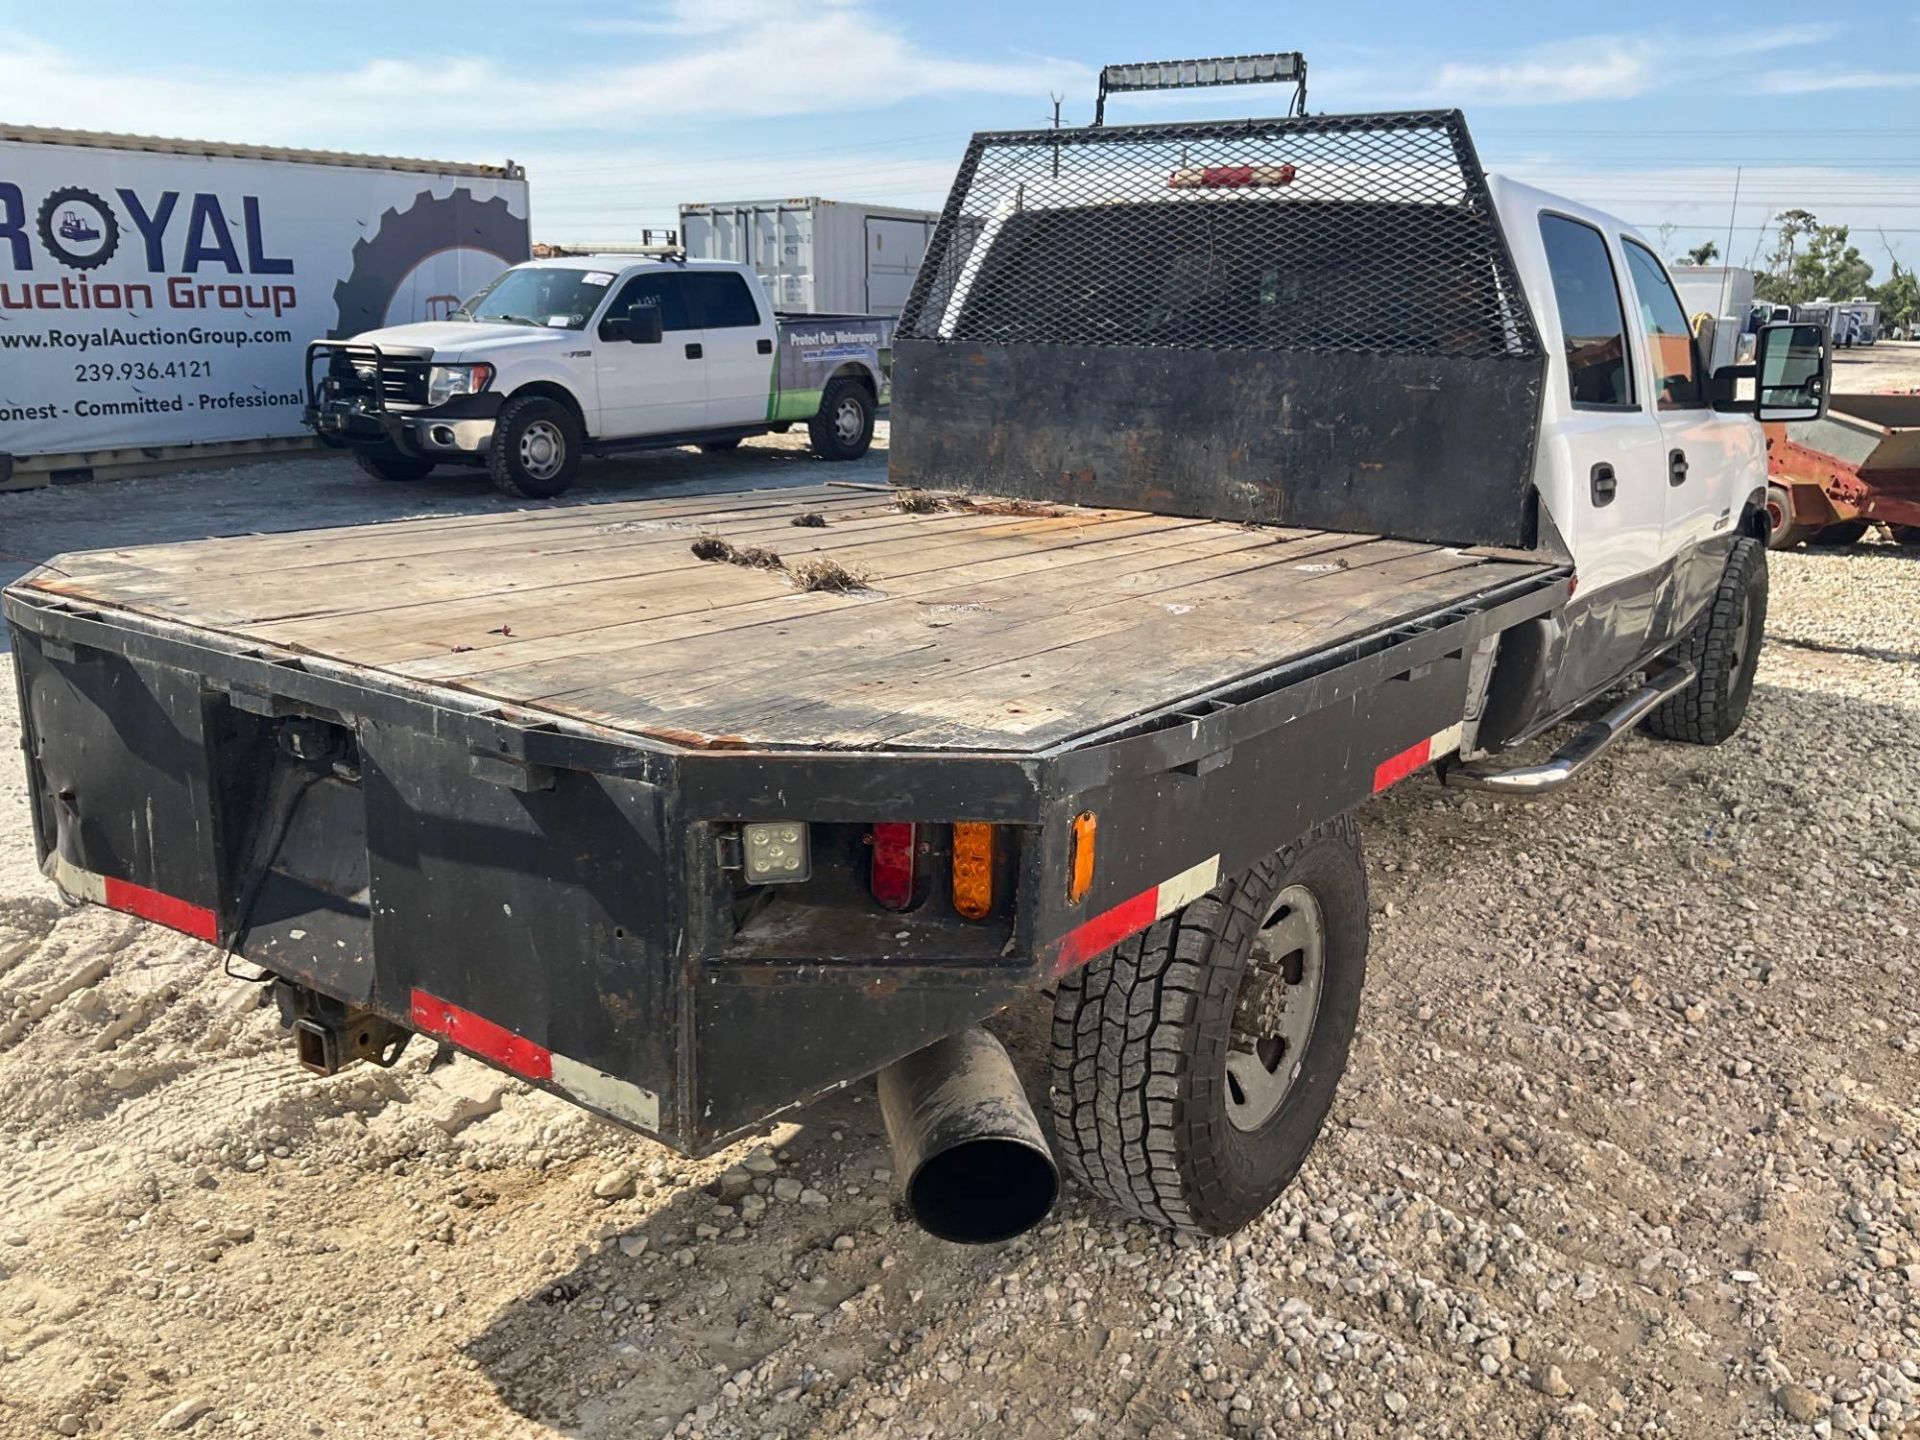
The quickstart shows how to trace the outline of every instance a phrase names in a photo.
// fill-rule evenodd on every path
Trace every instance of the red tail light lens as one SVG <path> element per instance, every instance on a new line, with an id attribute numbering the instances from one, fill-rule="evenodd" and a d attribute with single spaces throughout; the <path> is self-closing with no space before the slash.
<path id="1" fill-rule="evenodd" d="M 912 905 L 916 888 L 917 826 L 912 823 L 874 823 L 872 828 L 871 891 L 875 900 L 884 907 L 893 910 L 904 910 Z"/>

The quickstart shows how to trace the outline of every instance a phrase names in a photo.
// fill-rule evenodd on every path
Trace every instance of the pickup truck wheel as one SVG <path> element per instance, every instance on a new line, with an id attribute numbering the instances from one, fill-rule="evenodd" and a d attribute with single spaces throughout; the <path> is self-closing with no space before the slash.
<path id="1" fill-rule="evenodd" d="M 1342 816 L 1062 978 L 1056 993 L 1051 1050 L 1051 1099 L 1057 1148 L 1068 1173 L 1088 1189 L 1139 1217 L 1187 1231 L 1225 1236 L 1250 1223 L 1290 1184 L 1320 1132 L 1347 1060 L 1362 992 L 1369 928 L 1366 876 L 1357 825 Z"/>
<path id="2" fill-rule="evenodd" d="M 1892 539 L 1899 545 L 1920 549 L 1920 525 L 1912 525 L 1894 524 L 1889 527 Z"/>
<path id="3" fill-rule="evenodd" d="M 1660 738 L 1702 745 L 1716 745 L 1733 736 L 1745 717 L 1763 635 L 1769 595 L 1765 551 L 1757 540 L 1746 538 L 1736 541 L 1710 606 L 1675 650 L 1676 657 L 1692 661 L 1697 672 L 1695 680 L 1651 713 L 1644 728 Z"/>
<path id="4" fill-rule="evenodd" d="M 563 492 L 571 483 L 581 458 L 583 435 L 578 421 L 568 407 L 544 396 L 531 396 L 508 402 L 499 415 L 487 457 L 488 472 L 495 490 L 519 498 L 550 498 Z"/>
<path id="5" fill-rule="evenodd" d="M 381 444 L 376 446 L 355 446 L 354 451 L 355 462 L 362 471 L 378 479 L 389 481 L 413 481 L 423 478 L 435 469 L 435 462 L 406 455 L 391 444 Z"/>
<path id="6" fill-rule="evenodd" d="M 1790 492 L 1784 486 L 1768 486 L 1766 505 L 1769 528 L 1767 540 L 1768 548 L 1778 550 L 1791 549 L 1805 541 L 1811 532 L 1808 527 L 1797 524 L 1794 519 Z"/>
<path id="7" fill-rule="evenodd" d="M 811 451 L 822 459 L 837 461 L 855 460 L 866 454 L 870 446 L 874 427 L 874 402 L 871 392 L 857 381 L 842 377 L 831 382 L 824 391 L 819 412 L 808 422 Z"/>
<path id="8" fill-rule="evenodd" d="M 1825 548 L 1850 546 L 1861 540 L 1870 528 L 1869 521 L 1855 520 L 1827 526 L 1816 531 L 1808 537 L 1807 543 L 1812 546 Z"/>

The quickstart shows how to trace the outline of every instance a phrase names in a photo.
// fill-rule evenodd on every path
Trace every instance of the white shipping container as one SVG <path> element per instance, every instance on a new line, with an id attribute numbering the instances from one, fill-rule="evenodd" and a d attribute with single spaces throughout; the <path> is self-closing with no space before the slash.
<path id="1" fill-rule="evenodd" d="M 938 212 L 809 198 L 683 205 L 679 208 L 682 239 L 690 256 L 748 263 L 759 273 L 776 309 L 784 312 L 900 315 L 938 218 Z"/>

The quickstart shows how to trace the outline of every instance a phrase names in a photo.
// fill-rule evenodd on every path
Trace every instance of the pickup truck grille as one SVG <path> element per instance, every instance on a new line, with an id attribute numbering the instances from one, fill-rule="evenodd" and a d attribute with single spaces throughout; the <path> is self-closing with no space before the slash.
<path id="1" fill-rule="evenodd" d="M 430 360 L 383 355 L 379 362 L 382 402 L 387 407 L 424 407 L 428 400 Z"/>
<path id="2" fill-rule="evenodd" d="M 330 392 L 339 398 L 362 397 L 362 407 L 371 410 L 424 407 L 428 403 L 431 360 L 427 357 L 396 355 L 383 352 L 370 345 L 362 346 L 344 342 L 317 342 L 313 348 L 325 361 L 325 374 Z"/>
<path id="3" fill-rule="evenodd" d="M 1504 360 L 1539 358 L 1540 345 L 1464 121 L 1456 111 L 993 133 L 973 139 L 898 328 L 902 337 L 936 342 L 1314 352 Z"/>

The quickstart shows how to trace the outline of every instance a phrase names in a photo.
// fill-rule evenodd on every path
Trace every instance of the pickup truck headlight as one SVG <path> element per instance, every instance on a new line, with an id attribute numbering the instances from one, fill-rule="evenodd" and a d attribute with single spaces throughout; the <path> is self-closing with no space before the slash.
<path id="1" fill-rule="evenodd" d="M 436 406 L 456 397 L 482 393 L 493 378 L 493 367 L 486 363 L 453 365 L 435 365 L 430 369 L 428 403 Z"/>

